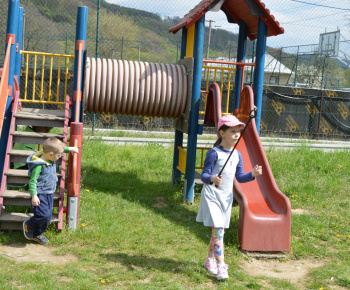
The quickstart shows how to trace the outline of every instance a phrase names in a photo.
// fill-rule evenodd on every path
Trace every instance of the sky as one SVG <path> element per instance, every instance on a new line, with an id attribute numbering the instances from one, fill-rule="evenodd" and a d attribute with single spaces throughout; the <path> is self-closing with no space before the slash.
<path id="1" fill-rule="evenodd" d="M 319 44 L 320 34 L 340 30 L 340 51 L 345 50 L 350 51 L 350 0 L 262 0 L 266 7 L 284 29 L 285 33 L 282 35 L 267 38 L 267 45 L 271 47 L 305 46 L 298 49 L 307 50 L 312 48 L 306 46 L 310 44 Z M 117 4 L 122 6 L 144 10 L 155 13 L 163 17 L 170 16 L 172 17 L 177 16 L 182 17 L 201 1 L 199 0 L 174 0 L 170 1 L 158 0 L 107 0 L 108 2 Z M 210 12 L 205 15 L 208 26 L 209 20 L 213 20 L 212 25 L 213 29 L 217 28 L 229 30 L 238 34 L 238 25 L 228 23 L 223 12 L 218 12 Z"/>

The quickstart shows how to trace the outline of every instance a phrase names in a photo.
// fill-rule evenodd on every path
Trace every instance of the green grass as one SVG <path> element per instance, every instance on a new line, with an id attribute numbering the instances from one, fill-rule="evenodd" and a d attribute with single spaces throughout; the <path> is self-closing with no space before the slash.
<path id="1" fill-rule="evenodd" d="M 248 258 L 240 251 L 237 237 L 238 215 L 238 205 L 234 204 L 230 228 L 225 235 L 225 259 L 229 266 L 229 281 L 217 282 L 215 277 L 207 273 L 202 266 L 206 257 L 211 230 L 195 221 L 199 200 L 197 196 L 193 206 L 182 202 L 182 184 L 171 186 L 173 148 L 165 148 L 157 144 L 145 146 L 115 146 L 87 139 L 83 145 L 82 174 L 79 223 L 76 231 L 64 230 L 59 234 L 52 225 L 46 233 L 51 242 L 47 245 L 58 256 L 69 254 L 78 258 L 67 265 L 16 262 L 5 256 L 0 256 L 0 289 L 93 289 L 106 287 L 110 289 L 128 288 L 137 289 L 262 289 L 266 287 L 277 289 L 299 289 L 289 281 L 261 276 L 254 277 L 242 268 L 242 263 Z M 292 249 L 285 260 L 304 260 L 324 261 L 324 266 L 311 270 L 303 282 L 303 287 L 311 289 L 336 287 L 350 288 L 350 282 L 350 225 L 350 204 L 348 191 L 350 186 L 350 151 L 327 153 L 320 151 L 312 151 L 304 147 L 290 151 L 270 150 L 266 152 L 278 186 L 291 199 L 292 209 L 304 209 L 306 214 L 292 214 Z M 0 244 L 27 243 L 21 232 L 0 232 Z"/>
<path id="2" fill-rule="evenodd" d="M 119 137 L 142 138 L 148 138 L 163 139 L 167 139 L 174 140 L 175 133 L 173 131 L 169 132 L 165 130 L 159 131 L 137 131 L 118 129 L 96 129 L 92 132 L 92 128 L 84 128 L 84 137 L 94 136 L 99 137 Z M 198 135 L 197 138 L 199 140 L 214 140 L 213 143 L 215 142 L 217 138 L 216 134 L 212 134 L 206 131 L 203 135 Z M 186 140 L 186 134 L 183 139 Z"/>

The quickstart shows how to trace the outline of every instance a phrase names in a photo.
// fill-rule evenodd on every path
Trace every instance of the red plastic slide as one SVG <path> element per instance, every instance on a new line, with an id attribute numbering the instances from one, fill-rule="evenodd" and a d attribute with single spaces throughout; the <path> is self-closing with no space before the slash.
<path id="1" fill-rule="evenodd" d="M 279 190 L 276 184 L 257 131 L 254 118 L 252 119 L 238 145 L 237 149 L 242 155 L 244 166 L 244 171 L 248 172 L 252 170 L 253 166 L 260 165 L 263 167 L 263 175 L 257 177 L 254 181 L 240 184 L 235 179 L 234 186 L 234 196 L 240 206 L 238 236 L 242 250 L 253 251 L 290 251 L 291 223 L 291 207 L 289 199 Z M 254 98 L 251 86 L 246 86 L 241 93 L 239 110 L 237 116 L 242 122 L 247 123 L 250 111 L 254 109 Z"/>
<path id="2" fill-rule="evenodd" d="M 257 177 L 254 181 L 241 184 L 236 181 L 234 183 L 234 196 L 240 206 L 238 236 L 242 250 L 271 252 L 290 251 L 291 223 L 291 207 L 289 199 L 279 190 L 276 184 L 270 167 L 266 157 L 258 134 L 256 128 L 255 120 L 252 119 L 238 145 L 237 149 L 242 155 L 244 166 L 244 171 L 248 172 L 252 170 L 253 166 L 260 165 L 263 167 L 263 175 Z M 214 83 L 209 89 L 205 113 L 204 124 L 214 124 L 217 129 L 218 120 L 221 115 L 221 104 L 220 87 Z M 254 99 L 253 92 L 250 86 L 246 86 L 241 93 L 239 111 L 238 109 L 237 117 L 246 124 L 249 118 L 249 113 L 254 109 Z"/>

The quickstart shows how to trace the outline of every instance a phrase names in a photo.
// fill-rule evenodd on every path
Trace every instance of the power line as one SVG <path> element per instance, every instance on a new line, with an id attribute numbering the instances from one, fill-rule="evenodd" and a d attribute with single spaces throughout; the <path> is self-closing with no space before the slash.
<path id="1" fill-rule="evenodd" d="M 344 13 L 345 12 L 340 12 L 331 14 L 328 15 L 324 15 L 316 17 L 305 19 L 298 20 L 294 21 L 281 23 L 282 24 L 286 24 L 298 22 L 302 21 L 306 21 L 320 18 L 324 18 L 330 16 L 336 15 Z"/>
<path id="2" fill-rule="evenodd" d="M 284 12 L 292 10 L 294 11 L 298 8 L 301 8 L 306 6 L 304 4 L 299 6 L 294 6 L 291 8 L 279 10 L 274 11 L 276 10 L 273 11 L 275 12 Z M 326 0 L 322 0 L 324 1 Z"/>
<path id="3" fill-rule="evenodd" d="M 350 9 L 348 9 L 337 7 L 330 6 L 319 4 L 311 3 L 298 0 L 290 0 L 290 1 L 306 4 L 315 6 L 328 8 L 333 9 L 350 11 Z"/>
<path id="4" fill-rule="evenodd" d="M 328 27 L 322 26 L 314 26 L 305 24 L 292 23 L 288 25 L 297 26 L 298 26 L 317 28 L 324 29 Z M 282 24 L 284 25 L 283 22 Z M 335 26 L 334 24 L 333 26 Z"/>

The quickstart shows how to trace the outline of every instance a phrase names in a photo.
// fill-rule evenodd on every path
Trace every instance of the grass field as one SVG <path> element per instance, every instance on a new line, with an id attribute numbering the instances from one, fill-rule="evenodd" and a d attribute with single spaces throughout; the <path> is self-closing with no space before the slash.
<path id="1" fill-rule="evenodd" d="M 289 151 L 268 150 L 266 153 L 279 188 L 290 198 L 293 209 L 291 251 L 277 259 L 256 260 L 240 250 L 237 238 L 238 206 L 234 204 L 230 228 L 225 233 L 225 259 L 229 266 L 230 280 L 219 282 L 202 267 L 206 257 L 211 230 L 195 222 L 199 201 L 197 196 L 193 206 L 182 202 L 182 184 L 171 187 L 171 176 L 173 149 L 154 144 L 146 146 L 113 146 L 90 140 L 83 144 L 82 176 L 79 223 L 76 231 L 63 230 L 59 234 L 52 225 L 46 233 L 50 241 L 47 246 L 31 245 L 20 232 L 0 231 L 0 248 L 11 247 L 19 252 L 18 256 L 0 254 L 0 289 L 156 289 L 309 289 L 350 289 L 350 199 L 349 195 L 350 181 L 350 151 L 330 153 L 303 148 Z M 307 270 L 298 280 L 288 278 L 293 269 L 284 269 L 289 265 L 300 265 Z M 256 274 L 257 269 L 248 267 L 258 262 L 273 274 Z M 39 255 L 50 255 L 50 261 L 40 262 L 34 258 L 34 252 Z"/>

